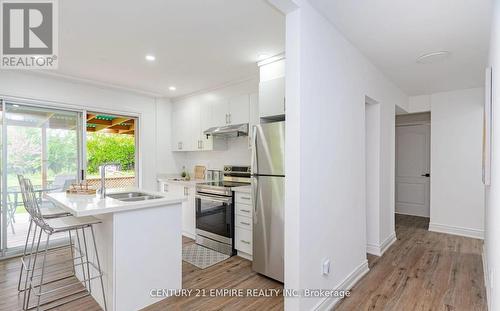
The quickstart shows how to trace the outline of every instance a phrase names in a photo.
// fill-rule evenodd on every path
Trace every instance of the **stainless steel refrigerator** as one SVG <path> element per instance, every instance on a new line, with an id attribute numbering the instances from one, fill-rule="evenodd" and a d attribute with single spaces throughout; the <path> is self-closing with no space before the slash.
<path id="1" fill-rule="evenodd" d="M 285 121 L 256 125 L 253 129 L 252 168 L 252 189 L 254 209 L 253 218 L 253 270 L 281 282 L 284 280 L 284 184 L 285 180 L 284 161 Z"/>

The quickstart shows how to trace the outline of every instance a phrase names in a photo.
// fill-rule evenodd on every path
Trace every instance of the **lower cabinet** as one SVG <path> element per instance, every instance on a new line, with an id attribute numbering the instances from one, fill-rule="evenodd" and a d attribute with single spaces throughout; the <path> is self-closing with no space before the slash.
<path id="1" fill-rule="evenodd" d="M 195 185 L 186 185 L 174 182 L 160 182 L 160 191 L 168 193 L 184 195 L 188 199 L 182 203 L 182 227 L 183 235 L 190 238 L 195 239 L 196 234 L 195 223 Z"/>
<path id="2" fill-rule="evenodd" d="M 235 192 L 235 247 L 238 252 L 238 255 L 247 259 L 252 260 L 253 248 L 253 225 L 252 210 L 253 212 L 252 202 L 250 194 L 245 193 L 241 192 Z"/>

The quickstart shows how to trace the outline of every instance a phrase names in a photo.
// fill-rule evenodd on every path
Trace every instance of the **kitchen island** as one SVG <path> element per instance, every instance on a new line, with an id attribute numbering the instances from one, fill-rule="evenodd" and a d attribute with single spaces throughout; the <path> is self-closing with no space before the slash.
<path id="1" fill-rule="evenodd" d="M 182 288 L 182 225 L 181 207 L 184 196 L 161 193 L 129 188 L 130 189 L 116 189 L 108 192 L 105 198 L 101 199 L 99 195 L 83 195 L 67 194 L 63 192 L 48 194 L 48 199 L 57 206 L 66 210 L 76 217 L 87 216 L 94 216 L 103 222 L 94 226 L 99 257 L 103 274 L 104 288 L 108 310 L 117 310 L 122 311 L 137 310 L 159 301 L 151 295 L 152 290 L 161 289 L 173 290 Z M 91 294 L 100 305 L 104 308 L 103 298 L 101 294 L 99 278 L 91 281 Z M 90 261 L 97 262 L 91 245 L 87 245 Z M 77 277 L 82 278 L 81 269 L 76 269 Z M 139 194 L 146 195 L 149 198 L 138 198 Z"/>

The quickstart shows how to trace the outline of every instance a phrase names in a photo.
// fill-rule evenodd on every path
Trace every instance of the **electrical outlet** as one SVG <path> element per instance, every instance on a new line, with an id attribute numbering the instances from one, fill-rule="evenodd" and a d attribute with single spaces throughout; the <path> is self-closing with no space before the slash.
<path id="1" fill-rule="evenodd" d="M 330 272 L 330 260 L 331 259 L 327 258 L 323 260 L 322 267 L 322 273 L 324 276 L 328 276 Z"/>

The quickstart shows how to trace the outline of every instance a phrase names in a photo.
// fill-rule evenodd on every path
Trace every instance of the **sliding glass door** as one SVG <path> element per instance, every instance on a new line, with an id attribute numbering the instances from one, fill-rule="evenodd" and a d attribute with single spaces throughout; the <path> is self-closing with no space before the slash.
<path id="1" fill-rule="evenodd" d="M 29 223 L 29 216 L 25 209 L 19 189 L 17 175 L 21 174 L 30 179 L 35 187 L 41 206 L 48 206 L 46 194 L 55 191 L 62 191 L 79 181 L 83 167 L 82 161 L 83 147 L 82 141 L 83 133 L 83 111 L 79 111 L 48 108 L 41 105 L 6 100 L 2 100 L 1 111 L 1 166 L 1 190 L 0 257 L 17 253 L 24 245 Z"/>

